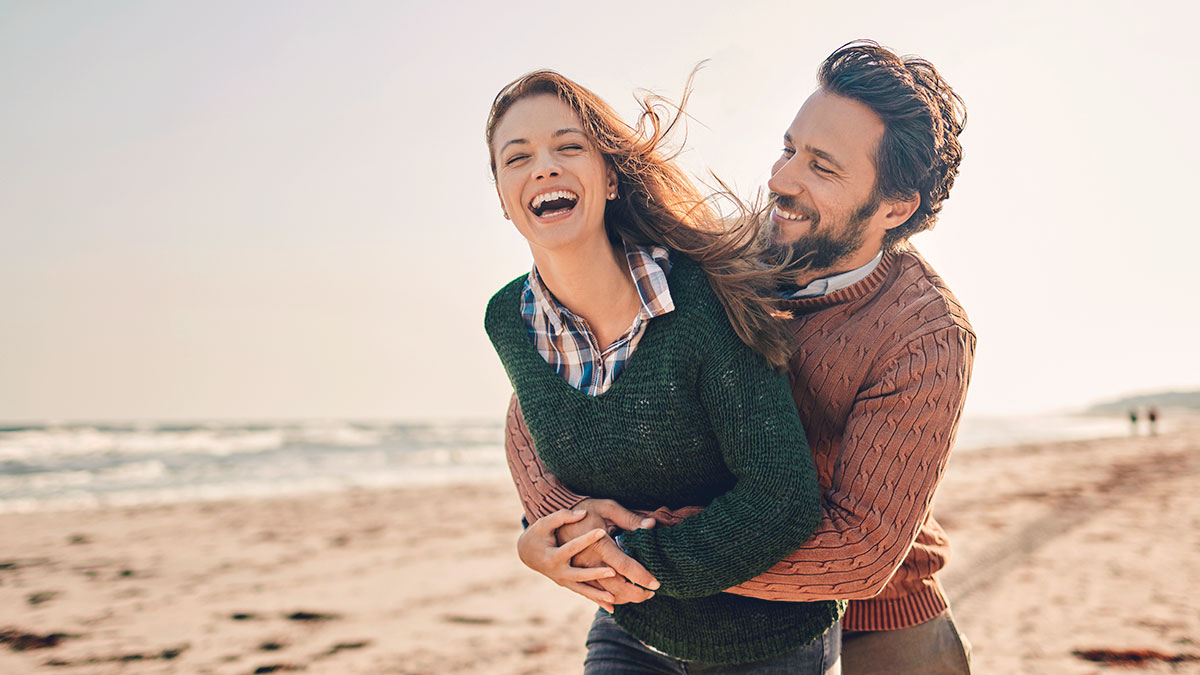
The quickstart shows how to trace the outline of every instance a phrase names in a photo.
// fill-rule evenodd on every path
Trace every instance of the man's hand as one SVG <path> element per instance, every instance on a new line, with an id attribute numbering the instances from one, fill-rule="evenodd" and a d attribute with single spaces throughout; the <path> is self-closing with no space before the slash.
<path id="1" fill-rule="evenodd" d="M 620 503 L 610 499 L 599 499 L 589 498 L 581 501 L 575 506 L 575 510 L 585 510 L 588 514 L 588 518 L 585 522 L 598 522 L 593 519 L 597 516 L 605 521 L 605 525 L 598 525 L 606 528 L 611 536 L 615 530 L 631 531 L 638 529 L 649 529 L 654 527 L 656 523 L 654 518 L 640 515 L 623 507 Z M 578 529 L 579 525 L 569 525 L 566 527 Z"/>
<path id="2" fill-rule="evenodd" d="M 573 557 L 572 565 L 577 568 L 607 567 L 615 570 L 616 575 L 593 580 L 586 585 L 595 589 L 602 589 L 612 596 L 611 604 L 620 604 L 644 601 L 654 596 L 653 589 L 659 588 L 659 582 L 638 562 L 624 553 L 611 537 L 603 537 Z M 557 532 L 557 539 L 560 544 L 578 537 L 595 528 L 604 528 L 611 533 L 617 530 L 649 529 L 655 525 L 655 519 L 641 516 L 625 508 L 615 501 L 604 499 L 586 499 L 575 506 L 576 510 L 583 509 L 587 511 L 587 516 L 580 520 L 562 525 Z"/>
<path id="3" fill-rule="evenodd" d="M 611 577 L 616 573 L 612 568 L 600 566 L 581 568 L 571 567 L 571 558 L 601 539 L 608 539 L 605 528 L 593 528 L 559 546 L 555 538 L 556 531 L 566 524 L 578 522 L 586 516 L 588 512 L 578 509 L 574 511 L 561 510 L 539 519 L 524 531 L 518 541 L 518 554 L 523 563 L 564 587 L 588 598 L 612 613 L 615 597 L 607 591 L 589 586 L 584 582 Z"/>

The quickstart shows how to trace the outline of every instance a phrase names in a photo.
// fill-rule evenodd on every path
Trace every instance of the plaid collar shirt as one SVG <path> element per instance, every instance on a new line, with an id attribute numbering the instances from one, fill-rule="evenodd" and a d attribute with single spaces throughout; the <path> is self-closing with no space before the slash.
<path id="1" fill-rule="evenodd" d="M 666 279 L 671 266 L 667 249 L 659 246 L 647 247 L 624 245 L 630 272 L 641 301 L 641 307 L 631 326 L 613 344 L 602 348 L 585 320 L 561 305 L 544 285 L 535 266 L 527 278 L 521 300 L 521 310 L 528 332 L 538 351 L 550 366 L 572 386 L 593 397 L 607 391 L 622 371 L 644 333 L 650 319 L 674 311 L 674 306 Z"/>

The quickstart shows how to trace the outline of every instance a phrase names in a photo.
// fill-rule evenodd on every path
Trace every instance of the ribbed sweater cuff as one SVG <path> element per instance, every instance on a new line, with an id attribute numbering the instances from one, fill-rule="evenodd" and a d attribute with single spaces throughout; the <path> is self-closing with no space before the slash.
<path id="1" fill-rule="evenodd" d="M 899 598 L 877 598 L 851 601 L 843 618 L 843 630 L 866 631 L 898 630 L 921 624 L 936 617 L 948 608 L 948 603 L 940 586 L 935 579 L 933 585 L 923 587 L 915 593 Z"/>

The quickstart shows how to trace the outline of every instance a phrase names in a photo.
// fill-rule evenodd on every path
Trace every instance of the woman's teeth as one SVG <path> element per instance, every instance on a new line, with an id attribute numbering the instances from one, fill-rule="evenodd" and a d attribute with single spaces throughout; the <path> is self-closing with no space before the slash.
<path id="1" fill-rule="evenodd" d="M 557 190 L 536 195 L 530 202 L 530 209 L 536 216 L 554 215 L 571 210 L 579 200 L 579 196 L 574 192 L 567 190 Z"/>
<path id="2" fill-rule="evenodd" d="M 531 202 L 531 208 L 539 208 L 545 202 L 560 199 L 566 199 L 574 201 L 578 201 L 578 195 L 570 191 L 564 190 L 559 190 L 536 195 Z"/>

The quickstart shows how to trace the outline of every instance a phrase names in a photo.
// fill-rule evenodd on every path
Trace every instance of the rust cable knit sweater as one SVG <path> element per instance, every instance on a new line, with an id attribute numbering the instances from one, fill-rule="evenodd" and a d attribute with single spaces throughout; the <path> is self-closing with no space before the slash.
<path id="1" fill-rule="evenodd" d="M 938 276 L 915 251 L 887 252 L 873 273 L 856 284 L 826 296 L 786 302 L 794 314 L 793 356 L 790 362 L 793 397 L 807 431 L 822 493 L 823 517 L 811 540 L 765 573 L 728 591 L 762 599 L 790 601 L 850 599 L 842 626 L 848 630 L 895 630 L 923 623 L 948 607 L 935 575 L 949 560 L 949 540 L 931 515 L 932 499 L 948 460 L 966 394 L 976 340 L 963 309 Z M 514 397 L 509 410 L 506 438 L 507 458 L 530 521 L 559 509 L 571 507 L 586 497 L 571 493 L 540 464 Z M 658 511 L 653 514 L 664 525 L 675 524 L 695 511 Z"/>

